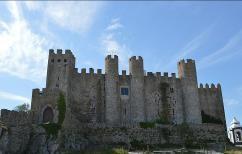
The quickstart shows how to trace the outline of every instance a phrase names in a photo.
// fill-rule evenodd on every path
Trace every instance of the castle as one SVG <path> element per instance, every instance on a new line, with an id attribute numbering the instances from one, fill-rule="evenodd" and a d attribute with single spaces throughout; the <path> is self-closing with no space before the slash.
<path id="1" fill-rule="evenodd" d="M 210 88 L 208 85 L 198 87 L 195 61 L 190 59 L 186 61 L 182 60 L 178 63 L 178 78 L 174 72 L 169 76 L 167 72 L 163 75 L 159 72 L 154 73 L 150 72 L 144 73 L 143 58 L 134 56 L 129 59 L 129 74 L 124 69 L 120 76 L 119 69 L 118 56 L 114 56 L 108 55 L 105 59 L 105 74 L 100 68 L 95 72 L 91 67 L 88 73 L 85 68 L 79 73 L 75 65 L 75 58 L 71 51 L 67 49 L 64 54 L 59 48 L 55 54 L 53 49 L 49 49 L 49 55 L 46 87 L 41 92 L 38 88 L 33 90 L 32 97 L 31 110 L 39 114 L 39 122 L 57 121 L 56 99 L 57 99 L 56 91 L 62 91 L 66 97 L 67 112 L 66 117 L 68 120 L 77 123 L 105 123 L 112 126 L 124 126 L 129 124 L 149 121 L 153 121 L 160 118 L 165 122 L 172 124 L 180 124 L 184 122 L 198 124 L 202 123 L 202 113 L 216 118 L 225 122 L 222 94 L 220 85 L 215 86 L 213 83 Z"/>
<path id="2" fill-rule="evenodd" d="M 172 144 L 175 145 L 210 145 L 221 151 L 226 140 L 226 125 L 222 94 L 221 88 L 220 84 L 202 85 L 198 85 L 195 61 L 190 59 L 186 60 L 182 60 L 178 62 L 178 78 L 174 72 L 169 75 L 166 71 L 162 76 L 160 72 L 153 73 L 149 72 L 145 73 L 143 59 L 139 57 L 134 56 L 129 59 L 129 74 L 124 69 L 120 75 L 118 55 L 113 56 L 109 55 L 105 58 L 105 73 L 100 68 L 95 71 L 91 67 L 87 73 L 85 67 L 79 72 L 75 65 L 75 57 L 69 49 L 64 52 L 58 48 L 56 53 L 53 49 L 50 49 L 48 63 L 46 84 L 46 88 L 41 89 L 33 89 L 32 93 L 31 112 L 19 112 L 2 109 L 0 119 L 0 153 L 52 153 L 70 150 L 76 151 L 89 148 L 121 145 L 129 148 L 144 147 L 149 146 L 158 148 L 162 145 Z"/>

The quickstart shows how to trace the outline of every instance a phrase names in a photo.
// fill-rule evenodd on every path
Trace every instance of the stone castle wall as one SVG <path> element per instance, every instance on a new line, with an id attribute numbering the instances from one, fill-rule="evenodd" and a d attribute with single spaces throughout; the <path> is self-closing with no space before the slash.
<path id="1" fill-rule="evenodd" d="M 39 120 L 41 120 L 41 113 L 44 107 L 48 104 L 56 111 L 55 105 L 57 98 L 56 88 L 65 93 L 67 102 L 66 122 L 67 125 L 94 122 L 105 122 L 111 125 L 120 125 L 132 123 L 137 123 L 147 121 L 153 121 L 159 119 L 163 111 L 167 110 L 167 117 L 170 123 L 180 124 L 184 122 L 201 124 L 201 110 L 203 110 L 208 114 L 221 117 L 222 121 L 224 118 L 223 105 L 221 93 L 214 94 L 205 92 L 206 90 L 197 87 L 197 81 L 195 61 L 191 60 L 183 61 L 178 62 L 178 79 L 173 72 L 170 78 L 166 72 L 162 77 L 160 72 L 155 73 L 149 72 L 145 75 L 142 57 L 131 57 L 129 61 L 129 75 L 124 69 L 119 76 L 118 56 L 107 56 L 105 59 L 105 75 L 99 68 L 95 74 L 94 69 L 90 68 L 88 74 L 84 68 L 79 73 L 75 65 L 75 57 L 68 49 L 64 54 L 59 48 L 55 54 L 51 48 L 48 63 L 47 80 L 46 89 L 41 92 L 33 90 L 32 109 L 40 114 Z M 121 95 L 120 90 L 124 87 L 128 88 L 128 96 Z M 165 94 L 161 93 L 160 84 L 167 84 L 166 90 Z M 164 110 L 164 96 L 168 106 Z M 218 110 L 212 101 L 220 104 Z"/>
<path id="2" fill-rule="evenodd" d="M 204 87 L 201 83 L 199 89 L 198 87 L 199 94 L 199 98 L 201 109 L 205 113 L 216 118 L 218 118 L 221 120 L 225 123 L 224 119 L 225 119 L 224 115 L 224 110 L 222 97 L 222 93 L 220 83 L 219 85 L 218 83 L 216 88 L 214 84 L 211 84 L 210 88 L 208 84 L 207 83 Z"/>

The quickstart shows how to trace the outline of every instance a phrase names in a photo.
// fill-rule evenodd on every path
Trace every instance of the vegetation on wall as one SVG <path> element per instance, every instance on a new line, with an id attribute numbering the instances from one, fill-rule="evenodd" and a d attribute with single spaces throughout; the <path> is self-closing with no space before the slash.
<path id="1" fill-rule="evenodd" d="M 30 105 L 28 103 L 24 103 L 24 104 L 19 105 L 14 108 L 14 110 L 20 112 L 21 111 L 26 112 L 30 110 Z"/>
<path id="2" fill-rule="evenodd" d="M 219 124 L 223 124 L 222 120 L 214 117 L 207 114 L 202 110 L 201 113 L 202 119 L 202 123 L 210 123 Z"/>
<path id="3" fill-rule="evenodd" d="M 65 98 L 63 94 L 61 92 L 58 100 L 58 104 L 57 105 L 59 113 L 58 118 L 58 124 L 61 125 L 62 125 L 63 122 L 65 118 L 66 106 L 65 102 Z"/>
<path id="4" fill-rule="evenodd" d="M 147 129 L 148 128 L 154 128 L 155 126 L 155 122 L 140 122 L 139 124 L 141 128 Z"/>
<path id="5" fill-rule="evenodd" d="M 132 148 L 137 149 L 142 149 L 146 146 L 143 141 L 138 141 L 140 140 L 133 139 L 130 143 L 132 147 Z"/>
<path id="6" fill-rule="evenodd" d="M 161 94 L 162 106 L 162 111 L 159 116 L 161 117 L 158 120 L 157 118 L 157 123 L 168 124 L 169 122 L 168 116 L 169 114 L 169 109 L 168 102 L 167 97 L 168 99 L 167 93 L 167 89 L 169 86 L 169 84 L 165 82 L 161 82 L 159 85 L 159 90 Z"/>
<path id="7" fill-rule="evenodd" d="M 45 130 L 48 136 L 49 136 L 53 135 L 51 136 L 57 137 L 58 133 L 58 132 L 61 128 L 62 125 L 65 118 L 66 106 L 65 100 L 65 96 L 61 93 L 60 92 L 59 98 L 57 104 L 57 108 L 59 112 L 58 117 L 58 122 L 56 123 L 44 123 L 40 125 L 45 129 Z"/>

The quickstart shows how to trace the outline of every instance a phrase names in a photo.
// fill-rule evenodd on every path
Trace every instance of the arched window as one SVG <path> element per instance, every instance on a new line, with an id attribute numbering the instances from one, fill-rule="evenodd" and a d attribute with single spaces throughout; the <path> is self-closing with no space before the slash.
<path id="1" fill-rule="evenodd" d="M 53 111 L 51 107 L 46 107 L 44 111 L 43 112 L 43 123 L 49 122 L 53 122 L 53 120 L 54 116 Z"/>
<path id="2" fill-rule="evenodd" d="M 236 132 L 236 139 L 237 143 L 239 141 L 241 141 L 241 133 L 240 132 Z"/>

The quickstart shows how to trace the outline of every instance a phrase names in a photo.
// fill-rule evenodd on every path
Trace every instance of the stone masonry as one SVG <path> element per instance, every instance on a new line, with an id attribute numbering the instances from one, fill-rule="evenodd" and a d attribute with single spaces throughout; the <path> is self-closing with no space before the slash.
<path id="1" fill-rule="evenodd" d="M 79 72 L 75 65 L 75 57 L 69 49 L 64 52 L 58 48 L 56 53 L 53 49 L 50 49 L 48 63 L 46 83 L 46 88 L 41 89 L 33 89 L 32 94 L 31 111 L 27 113 L 5 110 L 1 110 L 0 124 L 0 152 L 13 153 L 50 153 L 57 151 L 61 148 L 75 150 L 90 148 L 94 146 L 122 144 L 129 146 L 134 142 L 138 142 L 147 145 L 158 145 L 168 143 L 179 144 L 185 142 L 183 137 L 179 129 L 185 124 L 189 127 L 194 137 L 204 141 L 211 141 L 214 143 L 221 143 L 225 141 L 226 127 L 221 85 L 207 84 L 198 86 L 195 61 L 190 59 L 186 60 L 182 60 L 178 62 L 178 78 L 174 72 L 170 75 L 166 72 L 162 74 L 159 72 L 154 73 L 150 72 L 145 73 L 143 58 L 134 56 L 129 59 L 129 74 L 125 70 L 119 71 L 119 62 L 117 54 L 113 56 L 109 55 L 105 58 L 105 70 L 103 74 L 101 68 L 96 71 L 90 67 L 88 72 L 84 67 Z M 44 123 L 58 123 L 60 112 L 58 109 L 58 100 L 61 92 L 64 96 L 66 109 L 62 126 L 57 139 L 49 138 L 41 126 Z M 155 123 L 155 127 L 147 129 L 142 127 L 142 124 Z M 21 139 L 26 141 L 21 143 Z"/>

